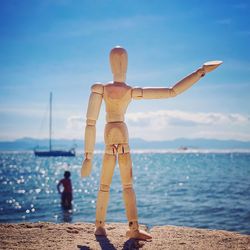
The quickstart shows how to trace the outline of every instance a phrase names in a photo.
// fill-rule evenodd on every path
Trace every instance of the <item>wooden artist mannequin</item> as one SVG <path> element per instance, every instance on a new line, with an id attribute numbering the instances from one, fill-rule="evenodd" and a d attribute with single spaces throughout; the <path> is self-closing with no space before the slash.
<path id="1" fill-rule="evenodd" d="M 105 152 L 103 158 L 100 182 L 100 188 L 98 194 L 96 206 L 96 224 L 95 235 L 106 235 L 105 224 L 106 213 L 108 204 L 110 186 L 117 158 L 118 160 L 123 189 L 123 197 L 125 204 L 126 214 L 129 224 L 129 229 L 126 234 L 130 238 L 135 238 L 144 240 L 152 238 L 148 233 L 139 229 L 136 203 L 136 199 L 133 187 L 132 166 L 129 144 L 128 132 L 127 127 L 124 121 L 124 117 L 128 105 L 132 99 L 154 99 L 174 97 L 186 90 L 207 73 L 213 70 L 221 64 L 221 61 L 214 61 L 206 63 L 200 68 L 180 81 L 171 88 L 142 88 L 129 86 L 125 83 L 128 59 L 126 50 L 120 47 L 114 47 L 110 53 L 110 62 L 113 75 L 113 82 L 106 84 L 99 83 L 95 84 L 91 87 L 92 92 L 90 96 L 86 118 L 85 141 L 85 158 L 82 166 L 81 173 L 82 177 L 88 176 L 91 172 L 93 155 L 96 135 L 96 121 L 98 118 L 102 100 L 104 99 L 106 107 L 106 119 L 107 123 L 105 127 L 104 139 L 105 143 Z"/>

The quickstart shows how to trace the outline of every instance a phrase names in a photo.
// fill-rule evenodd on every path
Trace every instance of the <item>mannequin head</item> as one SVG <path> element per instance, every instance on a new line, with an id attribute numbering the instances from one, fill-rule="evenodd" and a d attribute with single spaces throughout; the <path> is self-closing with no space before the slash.
<path id="1" fill-rule="evenodd" d="M 127 53 L 125 49 L 119 46 L 117 46 L 111 50 L 110 55 L 110 61 L 111 69 L 113 74 L 113 78 L 114 82 L 125 82 L 126 78 L 127 65 L 128 61 L 128 57 Z"/>

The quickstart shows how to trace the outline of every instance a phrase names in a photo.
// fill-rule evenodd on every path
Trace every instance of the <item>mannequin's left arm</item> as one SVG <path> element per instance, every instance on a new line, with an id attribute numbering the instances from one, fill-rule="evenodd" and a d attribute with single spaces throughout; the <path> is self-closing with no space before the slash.
<path id="1" fill-rule="evenodd" d="M 174 97 L 180 94 L 188 89 L 199 80 L 200 80 L 200 78 L 204 76 L 206 72 L 204 68 L 202 67 L 197 70 L 184 78 L 178 82 L 172 87 L 168 88 L 163 87 L 159 87 L 139 88 L 133 88 L 132 93 L 132 97 L 135 99 L 158 99 L 165 98 Z"/>

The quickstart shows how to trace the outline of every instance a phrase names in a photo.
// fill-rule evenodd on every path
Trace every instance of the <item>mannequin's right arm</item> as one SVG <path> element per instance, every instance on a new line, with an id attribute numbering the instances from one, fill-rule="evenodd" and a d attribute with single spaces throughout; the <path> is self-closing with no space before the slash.
<path id="1" fill-rule="evenodd" d="M 90 96 L 88 106 L 86 118 L 85 139 L 84 152 L 85 150 L 85 158 L 82 165 L 81 174 L 82 177 L 88 176 L 90 174 L 92 166 L 92 161 L 95 143 L 96 135 L 96 122 L 98 118 L 102 101 L 103 95 L 103 88 L 104 88 L 102 84 L 94 84 L 91 88 L 92 92 Z"/>

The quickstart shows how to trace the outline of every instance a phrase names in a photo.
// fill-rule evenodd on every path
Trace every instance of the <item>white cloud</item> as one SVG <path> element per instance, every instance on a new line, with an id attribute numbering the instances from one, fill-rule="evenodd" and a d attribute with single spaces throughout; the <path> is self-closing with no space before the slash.
<path id="1" fill-rule="evenodd" d="M 250 140 L 250 134 L 248 133 L 246 133 L 234 131 L 218 130 L 220 129 L 217 130 L 203 131 L 202 130 L 195 133 L 193 135 L 194 138 L 207 138 L 205 139 L 217 138 L 223 140 L 233 139 L 237 140 L 248 141 Z"/>
<path id="2" fill-rule="evenodd" d="M 129 113 L 126 115 L 126 119 L 131 137 L 138 137 L 149 140 L 168 140 L 182 137 L 191 138 L 202 138 L 233 139 L 250 140 L 250 116 L 236 113 L 227 114 L 223 113 L 205 113 L 185 112 L 177 110 L 162 110 L 154 112 L 145 112 Z"/>
<path id="3" fill-rule="evenodd" d="M 83 116 L 79 116 L 75 115 L 76 116 L 72 116 L 68 117 L 67 122 L 67 128 L 70 129 L 82 129 L 84 125 L 85 119 L 84 120 Z"/>
<path id="4" fill-rule="evenodd" d="M 145 112 L 131 112 L 126 115 L 126 120 L 128 127 L 130 138 L 141 138 L 147 140 L 169 140 L 182 137 L 187 138 L 235 139 L 240 140 L 250 140 L 250 116 L 238 113 L 220 113 L 212 112 L 208 113 L 202 112 L 186 112 L 178 110 L 160 110 L 155 112 L 151 111 Z M 65 118 L 54 122 L 53 138 L 83 138 L 85 129 L 85 124 L 86 120 L 85 115 L 71 115 L 68 113 Z M 39 127 L 40 126 L 35 126 L 34 122 L 19 123 L 18 127 L 14 124 L 10 123 L 8 127 L 2 125 L 0 137 L 1 139 L 22 137 L 26 136 L 33 137 L 48 137 L 47 126 L 43 132 L 37 133 Z M 103 137 L 105 121 L 105 115 L 102 113 L 96 125 L 97 141 L 103 141 Z M 27 117 L 22 111 L 13 109 L 13 113 L 18 113 Z M 29 115 L 35 114 L 35 112 L 29 112 Z M 2 113 L 7 110 L 1 110 Z"/>
<path id="5" fill-rule="evenodd" d="M 183 126 L 188 126 L 209 125 L 216 125 L 239 124 L 245 124 L 249 123 L 249 117 L 241 114 L 234 114 L 212 113 L 198 113 L 186 112 L 175 110 L 172 111 L 164 110 L 153 112 L 144 112 L 130 113 L 126 115 L 128 123 L 134 126 L 148 126 L 155 125 L 159 128 L 166 125 Z"/>

